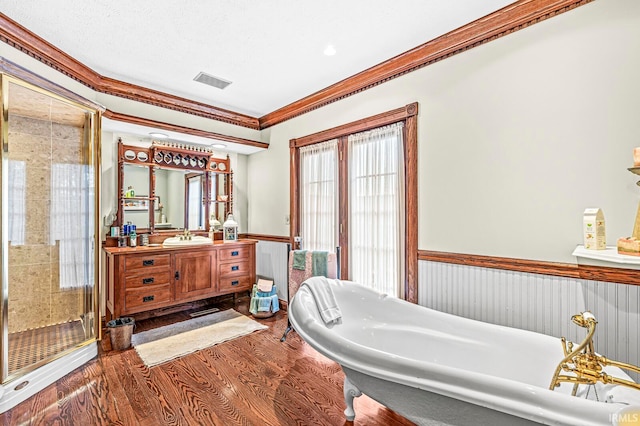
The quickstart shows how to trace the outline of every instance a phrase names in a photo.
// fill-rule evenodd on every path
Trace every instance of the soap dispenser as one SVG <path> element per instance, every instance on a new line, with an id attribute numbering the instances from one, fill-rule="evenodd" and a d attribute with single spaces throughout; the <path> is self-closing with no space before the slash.
<path id="1" fill-rule="evenodd" d="M 130 236 L 130 246 L 132 247 L 136 247 L 137 245 L 137 235 L 135 227 L 130 231 L 129 238 Z"/>

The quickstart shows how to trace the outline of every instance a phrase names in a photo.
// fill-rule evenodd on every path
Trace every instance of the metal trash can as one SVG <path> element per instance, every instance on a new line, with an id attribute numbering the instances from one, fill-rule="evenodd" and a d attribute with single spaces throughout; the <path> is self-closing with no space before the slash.
<path id="1" fill-rule="evenodd" d="M 122 317 L 107 322 L 107 326 L 109 330 L 111 344 L 112 350 L 121 350 L 128 349 L 131 345 L 131 338 L 135 322 L 134 318 L 128 317 Z"/>

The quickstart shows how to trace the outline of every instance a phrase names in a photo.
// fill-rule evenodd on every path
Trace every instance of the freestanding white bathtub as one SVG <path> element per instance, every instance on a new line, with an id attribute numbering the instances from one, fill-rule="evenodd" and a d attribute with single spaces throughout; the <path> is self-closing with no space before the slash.
<path id="1" fill-rule="evenodd" d="M 616 425 L 626 420 L 640 419 L 640 391 L 613 385 L 596 385 L 596 391 L 588 391 L 592 399 L 597 394 L 601 402 L 570 395 L 570 385 L 565 383 L 554 391 L 548 390 L 556 365 L 564 357 L 560 339 L 542 334 L 475 321 L 436 311 L 385 295 L 349 281 L 329 280 L 342 314 L 342 323 L 329 328 L 322 321 L 311 292 L 304 285 L 299 289 L 289 306 L 289 317 L 294 328 L 303 339 L 319 352 L 340 364 L 346 376 L 344 386 L 347 420 L 354 420 L 353 398 L 363 393 L 419 425 L 503 425 L 507 426 L 536 424 L 585 426 L 592 425 Z M 621 369 L 606 367 L 606 373 L 630 380 Z"/>

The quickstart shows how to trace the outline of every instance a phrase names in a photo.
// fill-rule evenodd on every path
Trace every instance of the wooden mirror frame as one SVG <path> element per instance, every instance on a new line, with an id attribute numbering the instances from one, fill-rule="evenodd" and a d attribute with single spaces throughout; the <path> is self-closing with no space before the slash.
<path id="1" fill-rule="evenodd" d="M 157 198 L 156 191 L 156 166 L 166 169 L 183 170 L 202 173 L 204 189 L 202 200 L 204 208 L 205 218 L 203 232 L 209 231 L 209 224 L 210 206 L 214 204 L 216 213 L 218 213 L 218 205 L 222 203 L 226 212 L 233 211 L 233 173 L 231 169 L 229 156 L 222 158 L 215 157 L 212 152 L 205 148 L 191 145 L 153 142 L 150 147 L 143 147 L 125 144 L 120 138 L 118 144 L 118 206 L 115 220 L 112 226 L 122 227 L 124 223 L 124 213 L 125 201 L 130 199 L 142 201 L 147 201 L 149 208 L 149 228 L 139 228 L 137 233 L 159 233 L 164 232 L 155 229 L 155 202 Z M 149 191 L 147 196 L 126 197 L 126 190 L 124 186 L 124 169 L 127 164 L 149 167 Z M 217 191 L 212 191 L 211 185 L 212 181 L 218 186 L 220 177 L 225 179 L 222 185 L 227 196 L 227 201 L 219 201 Z M 186 214 L 186 199 L 183 208 Z M 175 232 L 175 228 L 167 231 L 168 232 Z"/>

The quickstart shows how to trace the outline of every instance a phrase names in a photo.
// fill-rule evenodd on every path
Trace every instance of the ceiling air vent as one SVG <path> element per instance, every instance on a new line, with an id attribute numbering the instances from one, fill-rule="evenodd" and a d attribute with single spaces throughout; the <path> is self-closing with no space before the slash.
<path id="1" fill-rule="evenodd" d="M 216 88 L 223 89 L 232 83 L 231 82 L 202 72 L 201 72 L 193 79 L 196 81 Z"/>

